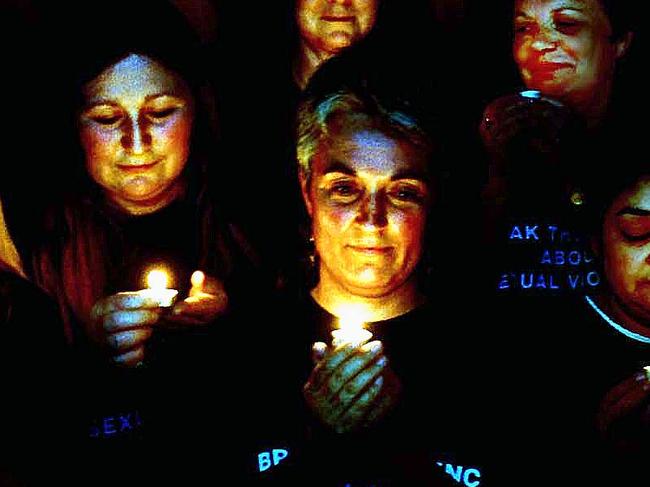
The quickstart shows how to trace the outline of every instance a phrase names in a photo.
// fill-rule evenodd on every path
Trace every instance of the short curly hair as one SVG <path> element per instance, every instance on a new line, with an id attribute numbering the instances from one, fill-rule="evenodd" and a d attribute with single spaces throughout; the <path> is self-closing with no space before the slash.
<path id="1" fill-rule="evenodd" d="M 311 172 L 311 164 L 321 142 L 327 139 L 334 127 L 345 123 L 348 127 L 371 128 L 398 140 L 404 140 L 419 148 L 428 157 L 434 150 L 433 142 L 422 125 L 415 117 L 400 110 L 389 108 L 370 93 L 344 89 L 319 96 L 312 96 L 306 99 L 299 105 L 297 117 L 297 133 L 296 156 L 300 171 L 309 179 Z"/>

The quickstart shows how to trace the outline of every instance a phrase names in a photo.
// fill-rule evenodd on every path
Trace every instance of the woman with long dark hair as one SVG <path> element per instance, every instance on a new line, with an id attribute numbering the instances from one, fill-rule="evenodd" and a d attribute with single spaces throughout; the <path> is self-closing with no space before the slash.
<path id="1" fill-rule="evenodd" d="M 230 389 L 241 370 L 237 367 L 228 374 L 218 373 L 228 360 L 222 343 L 236 343 L 232 319 L 241 303 L 257 302 L 260 276 L 256 269 L 256 256 L 235 226 L 229 221 L 223 196 L 211 183 L 226 184 L 209 170 L 225 162 L 215 158 L 212 104 L 203 73 L 202 50 L 181 14 L 165 2 L 140 2 L 136 5 L 106 2 L 75 8 L 74 24 L 65 19 L 66 9 L 57 10 L 52 27 L 70 29 L 58 45 L 60 75 L 52 82 L 60 95 L 53 103 L 68 115 L 54 131 L 52 150 L 58 150 L 56 169 L 49 168 L 54 189 L 47 195 L 43 231 L 21 248 L 27 274 L 57 301 L 72 359 L 71 380 L 76 386 L 71 406 L 77 413 L 77 431 L 69 431 L 70 438 L 106 447 L 111 453 L 122 454 L 119 445 L 143 443 L 160 448 L 176 440 L 189 441 L 208 434 L 221 409 L 210 399 Z M 168 278 L 160 287 L 177 289 L 176 301 L 162 299 L 160 293 L 145 290 L 150 270 Z M 80 41 L 87 47 L 74 56 L 60 55 Z M 221 377 L 218 392 L 205 385 L 216 376 Z M 173 464 L 155 466 L 161 476 Z"/>

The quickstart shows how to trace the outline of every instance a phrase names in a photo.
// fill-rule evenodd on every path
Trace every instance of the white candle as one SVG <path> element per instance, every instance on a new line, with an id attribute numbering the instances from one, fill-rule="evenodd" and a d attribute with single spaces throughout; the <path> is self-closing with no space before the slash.
<path id="1" fill-rule="evenodd" d="M 174 289 L 168 289 L 169 277 L 165 270 L 153 269 L 147 275 L 146 281 L 148 288 L 136 292 L 139 294 L 157 302 L 157 306 L 166 308 L 174 306 L 178 293 L 178 291 Z"/>
<path id="2" fill-rule="evenodd" d="M 353 311 L 339 313 L 339 328 L 332 331 L 333 342 L 332 342 L 333 346 L 338 346 L 342 344 L 347 343 L 358 346 L 370 339 L 373 336 L 371 332 L 364 328 L 365 324 L 361 314 Z"/>

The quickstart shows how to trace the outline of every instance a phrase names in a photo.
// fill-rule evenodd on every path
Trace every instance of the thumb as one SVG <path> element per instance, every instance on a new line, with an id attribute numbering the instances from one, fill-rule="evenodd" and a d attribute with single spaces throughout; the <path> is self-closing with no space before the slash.
<path id="1" fill-rule="evenodd" d="M 198 270 L 193 272 L 190 279 L 191 283 L 191 288 L 189 292 L 189 296 L 191 297 L 201 293 L 204 291 L 204 287 L 206 276 L 202 271 Z"/>
<path id="2" fill-rule="evenodd" d="M 312 346 L 312 359 L 314 363 L 320 362 L 324 357 L 327 350 L 327 345 L 323 342 L 315 342 Z"/>

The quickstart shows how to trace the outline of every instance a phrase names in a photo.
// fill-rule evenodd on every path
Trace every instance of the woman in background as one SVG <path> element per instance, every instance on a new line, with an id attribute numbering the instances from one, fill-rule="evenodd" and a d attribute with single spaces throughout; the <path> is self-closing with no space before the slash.
<path id="1" fill-rule="evenodd" d="M 629 50 L 633 36 L 632 16 L 634 12 L 627 2 L 600 0 L 577 1 L 537 0 L 517 0 L 515 4 L 513 53 L 522 79 L 528 89 L 540 91 L 544 95 L 558 100 L 567 105 L 584 119 L 589 127 L 596 126 L 604 120 L 610 110 L 616 87 L 617 67 Z"/>
<path id="2" fill-rule="evenodd" d="M 300 89 L 304 90 L 310 78 L 323 62 L 338 54 L 344 49 L 348 48 L 367 36 L 374 26 L 377 16 L 380 0 L 355 0 L 346 2 L 326 0 L 295 0 L 295 15 L 300 37 L 299 46 L 295 56 L 293 72 L 295 82 Z"/>

